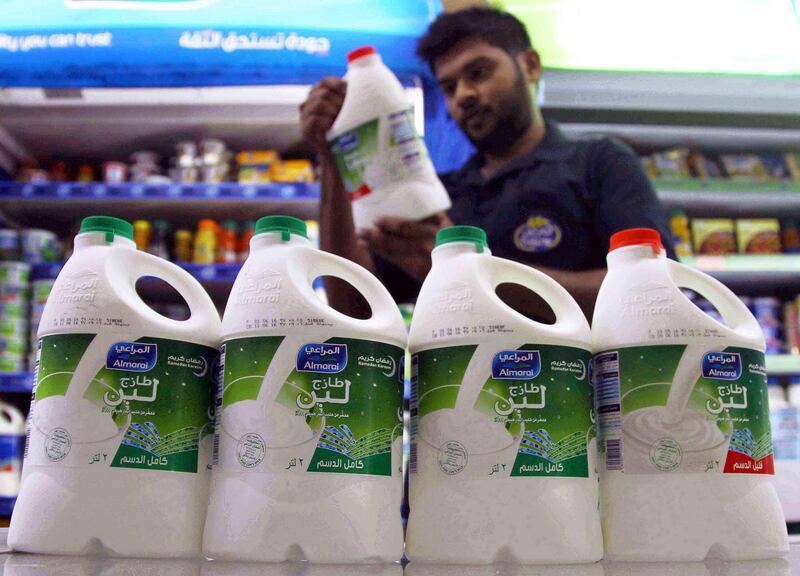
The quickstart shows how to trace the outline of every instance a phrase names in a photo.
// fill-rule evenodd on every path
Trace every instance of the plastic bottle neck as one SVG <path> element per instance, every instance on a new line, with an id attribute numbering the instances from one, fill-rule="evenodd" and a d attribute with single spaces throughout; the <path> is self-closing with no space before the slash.
<path id="1" fill-rule="evenodd" d="M 261 234 L 255 235 L 250 239 L 250 249 L 251 251 L 279 245 L 288 246 L 310 246 L 310 240 L 299 235 L 290 233 L 287 241 L 282 232 L 266 232 Z"/>
<path id="2" fill-rule="evenodd" d="M 478 247 L 475 243 L 469 242 L 450 242 L 436 247 L 432 252 L 432 264 L 435 265 L 440 262 L 459 256 L 466 254 L 473 254 L 492 255 L 488 247 L 484 247 L 482 251 L 479 251 Z"/>
<path id="3" fill-rule="evenodd" d="M 90 247 L 97 246 L 104 246 L 117 247 L 131 249 L 136 249 L 136 245 L 134 241 L 119 235 L 114 235 L 113 240 L 109 242 L 107 236 L 109 233 L 98 231 L 96 232 L 87 232 L 78 234 L 75 238 L 74 243 L 74 250 L 76 251 Z"/>
<path id="4" fill-rule="evenodd" d="M 657 255 L 653 253 L 653 249 L 651 245 L 643 244 L 618 248 L 608 253 L 607 257 L 607 261 L 609 269 L 614 267 L 636 262 L 659 259 L 666 259 L 666 251 L 662 249 Z"/>

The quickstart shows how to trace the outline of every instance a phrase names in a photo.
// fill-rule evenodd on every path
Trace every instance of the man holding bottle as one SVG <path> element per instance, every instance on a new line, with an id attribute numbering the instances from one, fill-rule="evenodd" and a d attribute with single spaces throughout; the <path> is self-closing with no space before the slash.
<path id="1" fill-rule="evenodd" d="M 373 228 L 356 235 L 349 202 L 326 137 L 343 103 L 347 84 L 337 77 L 320 80 L 301 107 L 301 126 L 304 137 L 317 148 L 322 169 L 321 248 L 349 258 L 377 274 L 398 302 L 413 301 L 431 265 L 430 255 L 437 230 L 455 223 L 485 228 L 493 254 L 531 265 L 553 277 L 573 295 L 589 316 L 605 271 L 605 259 L 611 234 L 624 228 L 647 227 L 658 229 L 670 257 L 674 257 L 666 215 L 635 155 L 627 146 L 607 138 L 585 141 L 569 141 L 555 123 L 545 121 L 535 99 L 542 65 L 522 23 L 510 14 L 490 8 L 475 8 L 439 15 L 419 41 L 416 52 L 428 64 L 444 96 L 449 114 L 478 151 L 459 170 L 439 175 L 453 202 L 450 210 L 418 222 L 383 217 Z M 526 291 L 512 290 L 499 295 L 534 316 L 545 317 L 550 313 Z M 358 314 L 360 308 L 339 283 L 328 283 L 329 301 L 340 310 Z"/>

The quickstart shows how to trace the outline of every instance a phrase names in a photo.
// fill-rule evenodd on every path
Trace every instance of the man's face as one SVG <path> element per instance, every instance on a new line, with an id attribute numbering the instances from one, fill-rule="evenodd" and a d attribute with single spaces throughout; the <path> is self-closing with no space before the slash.
<path id="1" fill-rule="evenodd" d="M 523 56 L 515 58 L 500 48 L 494 46 L 481 39 L 465 39 L 434 62 L 437 81 L 444 94 L 449 113 L 480 153 L 499 154 L 504 152 L 529 128 L 533 117 L 533 106 L 529 83 L 538 78 L 539 70 L 531 70 Z"/>

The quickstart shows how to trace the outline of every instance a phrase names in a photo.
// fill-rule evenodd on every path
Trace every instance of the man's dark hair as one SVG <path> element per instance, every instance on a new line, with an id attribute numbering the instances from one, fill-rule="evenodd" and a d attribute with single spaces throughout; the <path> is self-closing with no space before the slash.
<path id="1" fill-rule="evenodd" d="M 513 55 L 532 48 L 531 41 L 524 25 L 515 17 L 509 13 L 489 7 L 474 7 L 459 11 L 440 14 L 430 25 L 425 35 L 419 39 L 415 53 L 427 63 L 431 70 L 435 73 L 434 64 L 435 60 L 445 54 L 457 44 L 468 38 L 478 38 Z"/>

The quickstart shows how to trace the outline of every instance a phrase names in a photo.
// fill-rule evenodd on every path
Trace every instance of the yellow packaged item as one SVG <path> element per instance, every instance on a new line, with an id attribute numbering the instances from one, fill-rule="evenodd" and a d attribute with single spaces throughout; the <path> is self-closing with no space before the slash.
<path id="1" fill-rule="evenodd" d="M 732 219 L 694 219 L 691 226 L 695 253 L 705 255 L 723 255 L 736 253 L 737 249 L 734 222 Z"/>
<path id="2" fill-rule="evenodd" d="M 743 254 L 781 254 L 780 225 L 778 219 L 766 218 L 768 219 L 738 219 L 736 222 L 736 230 L 738 242 L 738 251 Z"/>
<path id="3" fill-rule="evenodd" d="M 314 182 L 315 178 L 312 163 L 308 160 L 300 159 L 302 160 L 287 160 L 273 164 L 270 171 L 272 180 L 275 182 Z"/>

